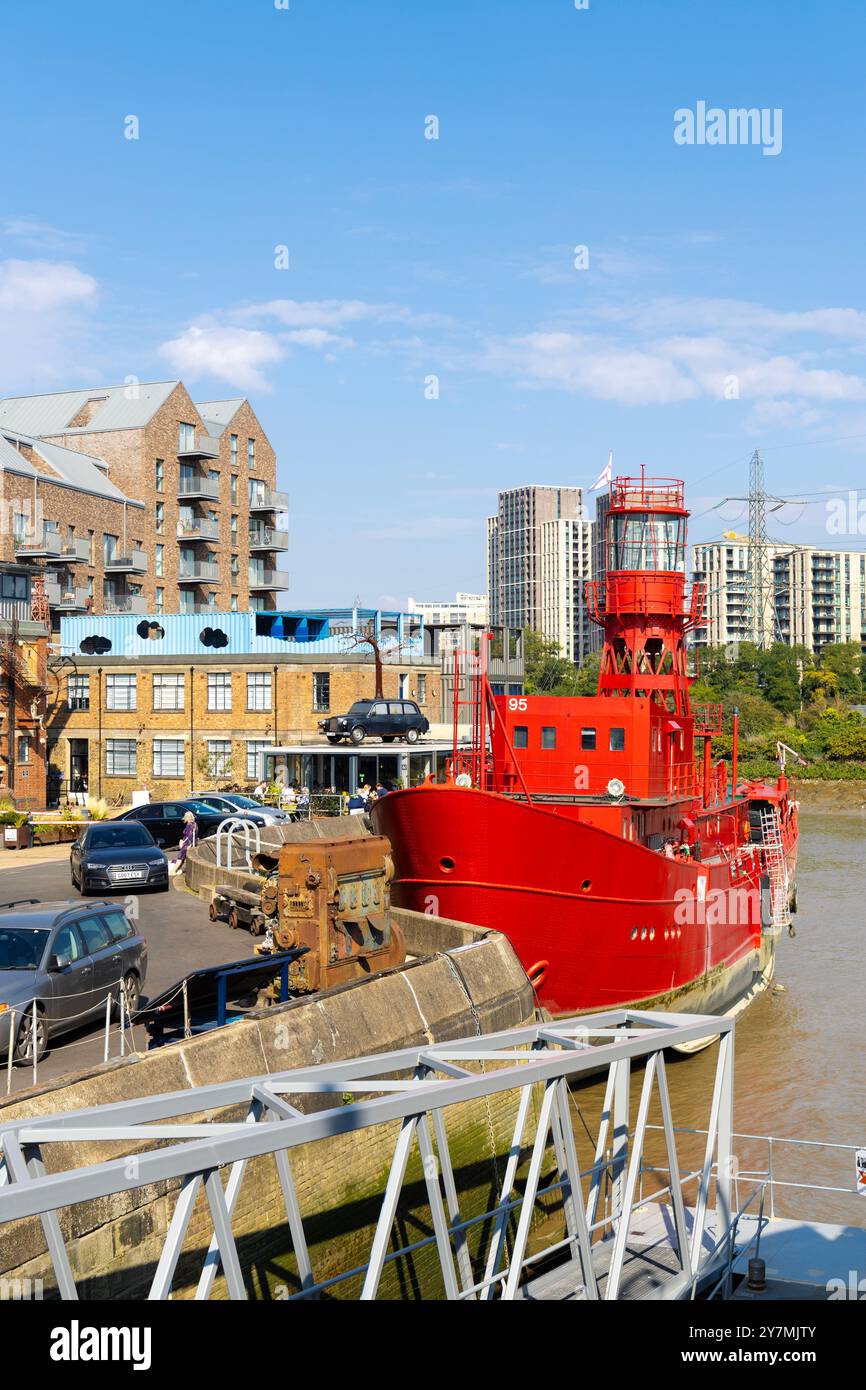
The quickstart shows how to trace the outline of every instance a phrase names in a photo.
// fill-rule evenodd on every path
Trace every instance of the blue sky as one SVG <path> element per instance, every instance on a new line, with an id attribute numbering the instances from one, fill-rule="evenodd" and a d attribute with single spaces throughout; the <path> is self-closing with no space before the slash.
<path id="1" fill-rule="evenodd" d="M 286 10 L 267 0 L 71 6 L 50 1 L 7 12 L 0 117 L 5 156 L 0 234 L 0 394 L 181 375 L 199 399 L 248 393 L 280 456 L 280 484 L 290 492 L 292 604 L 395 603 L 483 588 L 484 520 L 499 488 L 527 482 L 591 484 L 613 448 L 616 468 L 684 476 L 695 517 L 692 540 L 747 526 L 739 505 L 711 510 L 723 495 L 744 493 L 751 450 L 763 448 L 769 488 L 810 501 L 775 514 L 773 534 L 826 544 L 826 498 L 862 484 L 866 454 L 866 322 L 861 269 L 864 241 L 862 61 L 866 12 L 859 0 L 792 6 L 771 0 L 682 5 L 641 0 L 521 0 L 290 0 Z M 677 145 L 675 111 L 707 107 L 782 109 L 782 151 L 773 157 L 756 145 Z M 128 115 L 141 123 L 137 141 L 123 137 Z M 589 268 L 575 269 L 575 246 L 588 247 Z M 438 117 L 439 139 L 425 139 L 425 119 Z M 289 269 L 275 268 L 275 247 L 286 245 Z M 863 546 L 855 534 L 832 543 Z"/>

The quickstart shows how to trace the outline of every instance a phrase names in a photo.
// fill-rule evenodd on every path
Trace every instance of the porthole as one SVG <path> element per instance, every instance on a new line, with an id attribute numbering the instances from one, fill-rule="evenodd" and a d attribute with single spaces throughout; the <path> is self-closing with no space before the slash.
<path id="1" fill-rule="evenodd" d="M 640 936 L 641 940 L 645 940 L 647 935 L 647 930 L 645 926 L 641 930 Z"/>
<path id="2" fill-rule="evenodd" d="M 631 931 L 631 939 L 633 940 L 637 939 L 638 931 L 637 927 L 633 927 Z"/>
<path id="3" fill-rule="evenodd" d="M 649 938 L 652 942 L 655 937 L 655 927 L 651 927 L 649 933 Z"/>
<path id="4" fill-rule="evenodd" d="M 591 885 L 591 880 L 585 879 L 581 884 L 581 891 L 586 892 L 590 891 Z"/>
<path id="5" fill-rule="evenodd" d="M 449 856 L 444 856 L 440 858 L 439 865 L 441 870 L 446 873 L 452 872 L 456 866 L 455 860 Z"/>

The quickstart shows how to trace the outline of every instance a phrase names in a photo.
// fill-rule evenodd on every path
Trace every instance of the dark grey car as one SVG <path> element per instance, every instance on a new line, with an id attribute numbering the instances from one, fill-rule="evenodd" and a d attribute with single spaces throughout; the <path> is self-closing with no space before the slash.
<path id="1" fill-rule="evenodd" d="M 7 1054 L 11 1039 L 14 1061 L 24 1064 L 33 1060 L 33 1004 L 36 1008 L 35 1028 L 37 1059 L 46 1051 L 49 1038 L 85 1025 L 90 1020 L 104 1018 L 106 999 L 110 995 L 114 1012 L 118 1012 L 122 981 L 130 1013 L 137 1011 L 147 968 L 147 943 L 119 904 L 99 901 L 92 905 L 30 902 L 11 905 L 11 910 L 0 911 L 0 1053 Z"/>
<path id="2" fill-rule="evenodd" d="M 70 850 L 70 869 L 72 885 L 84 895 L 91 891 L 123 891 L 130 888 L 147 887 L 167 891 L 169 886 L 168 865 L 165 854 L 147 827 L 135 822 L 101 821 L 86 825 Z"/>

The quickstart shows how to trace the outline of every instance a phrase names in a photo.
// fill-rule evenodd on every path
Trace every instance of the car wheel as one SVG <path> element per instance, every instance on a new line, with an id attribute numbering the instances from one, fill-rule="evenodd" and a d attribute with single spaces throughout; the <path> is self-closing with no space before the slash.
<path id="1" fill-rule="evenodd" d="M 411 728 L 406 731 L 405 737 L 405 741 L 409 743 L 416 743 L 419 737 L 419 733 L 417 729 Z"/>
<path id="2" fill-rule="evenodd" d="M 79 892 L 82 897 L 88 895 L 89 890 L 86 878 L 82 870 L 77 886 Z"/>
<path id="3" fill-rule="evenodd" d="M 140 979 L 134 971 L 129 971 L 124 977 L 124 983 L 126 998 L 126 1013 L 134 1018 L 140 1007 L 141 989 Z M 120 1001 L 118 996 L 114 1004 L 114 1018 L 120 1018 Z"/>
<path id="4" fill-rule="evenodd" d="M 32 1009 L 23 1015 L 13 1051 L 13 1057 L 15 1064 L 20 1066 L 33 1065 L 33 1014 Z M 42 1060 L 47 1050 L 47 1030 L 43 1012 L 37 1004 L 36 1027 L 36 1061 Z"/>
<path id="5" fill-rule="evenodd" d="M 357 726 L 351 730 L 351 742 L 356 745 L 360 745 L 364 741 L 366 734 L 366 730 L 361 726 Z"/>

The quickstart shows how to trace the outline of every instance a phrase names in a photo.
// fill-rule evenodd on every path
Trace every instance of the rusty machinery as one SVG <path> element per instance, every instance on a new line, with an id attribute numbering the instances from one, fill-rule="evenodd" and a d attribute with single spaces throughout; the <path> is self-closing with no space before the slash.
<path id="1" fill-rule="evenodd" d="M 291 991 L 310 992 L 345 983 L 404 962 L 405 944 L 402 932 L 391 917 L 389 885 L 394 874 L 390 843 L 386 837 L 364 836 L 359 838 L 286 842 L 279 848 L 279 858 L 264 851 L 253 858 L 253 867 L 267 876 L 257 879 L 247 875 L 241 885 L 218 885 L 211 907 L 212 918 L 228 914 L 230 926 L 248 925 L 252 934 L 268 934 L 258 952 L 306 946 L 309 950 L 291 965 L 289 983 Z"/>

